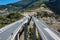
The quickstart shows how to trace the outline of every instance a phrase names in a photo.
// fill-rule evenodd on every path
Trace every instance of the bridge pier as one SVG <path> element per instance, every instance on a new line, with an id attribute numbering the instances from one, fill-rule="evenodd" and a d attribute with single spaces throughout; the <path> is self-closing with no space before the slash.
<path id="1" fill-rule="evenodd" d="M 26 22 L 24 29 L 24 40 L 27 40 L 27 27 L 28 29 L 27 24 Z"/>
<path id="2" fill-rule="evenodd" d="M 24 40 L 27 40 L 27 36 L 28 38 L 27 34 L 28 26 L 30 23 L 32 17 L 31 16 L 29 20 L 28 18 L 28 23 L 25 24 L 24 29 Z"/>
<path id="3" fill-rule="evenodd" d="M 34 30 L 33 36 L 33 40 L 36 40 L 36 26 L 34 22 L 33 26 L 34 24 L 33 28 L 34 28 L 33 32 Z"/>

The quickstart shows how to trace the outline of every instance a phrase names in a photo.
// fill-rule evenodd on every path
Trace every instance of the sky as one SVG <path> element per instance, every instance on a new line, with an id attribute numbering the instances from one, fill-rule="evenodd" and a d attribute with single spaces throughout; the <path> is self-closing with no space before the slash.
<path id="1" fill-rule="evenodd" d="M 21 0 L 0 0 L 0 5 L 5 5 L 11 3 L 17 2 Z"/>

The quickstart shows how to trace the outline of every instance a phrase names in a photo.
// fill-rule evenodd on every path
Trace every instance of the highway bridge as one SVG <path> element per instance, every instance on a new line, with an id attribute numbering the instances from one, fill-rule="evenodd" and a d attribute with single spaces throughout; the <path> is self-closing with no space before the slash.
<path id="1" fill-rule="evenodd" d="M 55 30 L 51 28 L 50 29 L 50 25 L 48 25 L 44 22 L 42 20 L 38 20 L 38 19 L 34 17 L 32 18 L 36 26 L 36 27 L 38 30 L 42 38 L 42 40 L 60 40 L 60 33 Z"/>
<path id="2" fill-rule="evenodd" d="M 30 21 L 32 19 L 33 22 L 34 22 L 34 25 L 35 25 L 36 29 L 38 29 L 39 34 L 41 36 L 42 40 L 60 40 L 60 33 L 52 28 L 50 28 L 50 25 L 47 25 L 45 22 L 42 21 L 42 20 L 38 20 L 36 17 L 30 17 L 28 16 L 28 17 L 25 17 L 17 21 L 17 22 L 15 22 L 6 26 L 5 27 L 0 29 L 0 40 L 19 40 L 19 38 L 21 34 L 21 29 L 24 28 L 23 25 L 25 25 L 25 27 L 28 26 L 28 24 L 30 23 Z M 26 23 L 27 25 L 25 25 Z M 25 38 L 24 40 L 26 40 Z M 36 40 L 35 38 L 34 40 Z M 26 37 L 25 37 L 26 38 Z"/>

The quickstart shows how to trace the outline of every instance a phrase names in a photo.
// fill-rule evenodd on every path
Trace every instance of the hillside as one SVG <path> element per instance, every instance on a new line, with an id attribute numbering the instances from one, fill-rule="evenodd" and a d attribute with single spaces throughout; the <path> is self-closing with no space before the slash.
<path id="1" fill-rule="evenodd" d="M 21 1 L 11 4 L 4 5 L 0 5 L 0 10 L 2 10 L 6 9 L 10 12 L 11 11 L 18 11 L 28 8 L 26 9 L 30 9 L 34 8 L 39 7 L 40 4 L 45 2 L 49 0 L 21 0 Z M 37 4 L 39 5 L 36 5 Z"/>
<path id="2" fill-rule="evenodd" d="M 60 5 L 59 7 L 60 1 L 58 0 L 52 0 L 54 1 L 50 0 L 22 0 L 18 2 L 5 5 L 0 5 L 0 10 L 2 10 L 7 9 L 9 12 L 14 11 L 19 11 L 25 9 L 29 10 L 39 8 L 42 3 L 45 3 L 47 7 L 48 7 L 52 10 L 58 13 L 60 13 L 59 10 L 60 12 Z"/>
<path id="3" fill-rule="evenodd" d="M 0 10 L 2 10 L 6 8 L 7 8 L 7 10 L 17 11 L 25 8 L 30 4 L 38 0 L 32 0 L 34 1 L 30 0 L 23 0 L 12 4 L 2 5 L 0 5 Z"/>
<path id="4" fill-rule="evenodd" d="M 40 1 L 41 0 L 32 0 L 34 1 L 30 0 L 25 0 L 27 1 L 23 0 L 12 4 L 2 5 L 0 5 L 0 9 L 2 13 L 1 14 L 4 12 L 5 15 L 5 11 L 11 12 L 12 11 L 19 11 L 24 9 L 29 10 L 27 9 L 31 10 L 30 9 L 29 7 L 31 7 L 31 9 L 34 8 L 35 9 L 39 7 L 36 7 L 39 6 L 40 4 L 39 5 Z M 16 12 L 17 13 L 12 13 L 8 15 L 0 16 L 0 22 L 1 20 L 0 24 L 0 28 L 1 28 L 6 25 L 16 21 L 23 17 L 20 13 Z M 38 3 L 38 5 L 36 6 L 37 1 Z M 44 0 L 41 1 L 42 2 L 44 2 Z M 35 6 L 32 6 L 33 5 Z M 8 22 L 7 23 L 7 21 L 8 21 Z"/>
<path id="5" fill-rule="evenodd" d="M 12 13 L 8 15 L 0 16 L 0 28 L 4 27 L 4 26 L 14 22 L 22 18 L 23 17 L 25 17 L 20 13 Z"/>
<path id="6" fill-rule="evenodd" d="M 46 5 L 48 7 L 57 14 L 59 14 L 60 16 L 60 0 L 56 0 L 53 2 L 47 2 Z"/>
<path id="7" fill-rule="evenodd" d="M 40 4 L 43 4 L 47 2 L 49 1 L 47 0 L 39 0 L 29 5 L 26 9 L 31 10 L 33 10 L 38 8 L 42 5 Z"/>
<path id="8" fill-rule="evenodd" d="M 0 20 L 1 22 L 0 22 L 0 25 L 2 27 L 2 25 L 6 25 L 6 22 L 7 24 L 12 23 L 12 21 L 20 20 L 19 19 L 21 15 L 20 16 L 18 12 L 21 12 L 21 11 L 23 12 L 23 11 L 34 11 L 34 12 L 38 12 L 42 14 L 38 14 L 37 16 L 39 16 L 39 17 L 54 17 L 59 20 L 60 19 L 60 16 L 59 15 L 56 15 L 56 14 L 59 14 L 57 13 L 55 14 L 54 10 L 53 12 L 51 11 L 51 9 L 55 9 L 56 8 L 57 9 L 57 12 L 60 12 L 58 11 L 59 10 L 59 4 L 58 3 L 59 3 L 58 1 L 51 2 L 49 0 L 34 0 L 32 1 L 32 0 L 23 0 L 12 4 L 7 4 L 7 5 L 0 5 L 0 10 L 5 10 L 6 9 L 6 11 L 11 12 L 11 11 L 16 11 L 16 13 L 14 14 L 11 13 L 11 14 L 7 15 L 8 17 L 10 17 L 11 15 L 12 14 L 12 16 L 14 15 L 16 15 L 16 17 L 14 17 L 13 18 L 11 17 L 11 18 L 9 18 L 9 20 L 7 20 L 7 17 L 4 16 L 3 17 L 0 17 L 1 20 Z M 51 5 L 54 5 L 54 6 L 52 6 L 52 8 L 51 8 L 50 3 Z M 57 3 L 55 6 L 54 3 Z M 53 13 L 53 14 L 49 14 L 49 13 Z M 9 21 L 9 23 L 7 23 L 7 21 Z M 5 11 L 2 11 L 2 12 L 5 12 Z M 51 3 L 53 3 L 53 4 L 51 4 Z M 18 17 L 18 19 L 16 17 Z M 58 4 L 58 6 L 57 5 Z M 48 4 L 49 4 L 49 5 Z M 0 13 L 1 14 L 1 13 Z M 17 13 L 18 13 L 18 14 Z M 19 16 L 18 15 L 19 15 Z M 15 18 L 16 18 L 16 19 Z"/>

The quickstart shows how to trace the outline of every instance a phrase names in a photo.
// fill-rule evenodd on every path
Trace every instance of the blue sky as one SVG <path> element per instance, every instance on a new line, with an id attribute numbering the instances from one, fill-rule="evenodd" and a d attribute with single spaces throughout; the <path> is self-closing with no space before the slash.
<path id="1" fill-rule="evenodd" d="M 0 0 L 0 5 L 3 5 L 16 2 L 21 0 Z"/>

